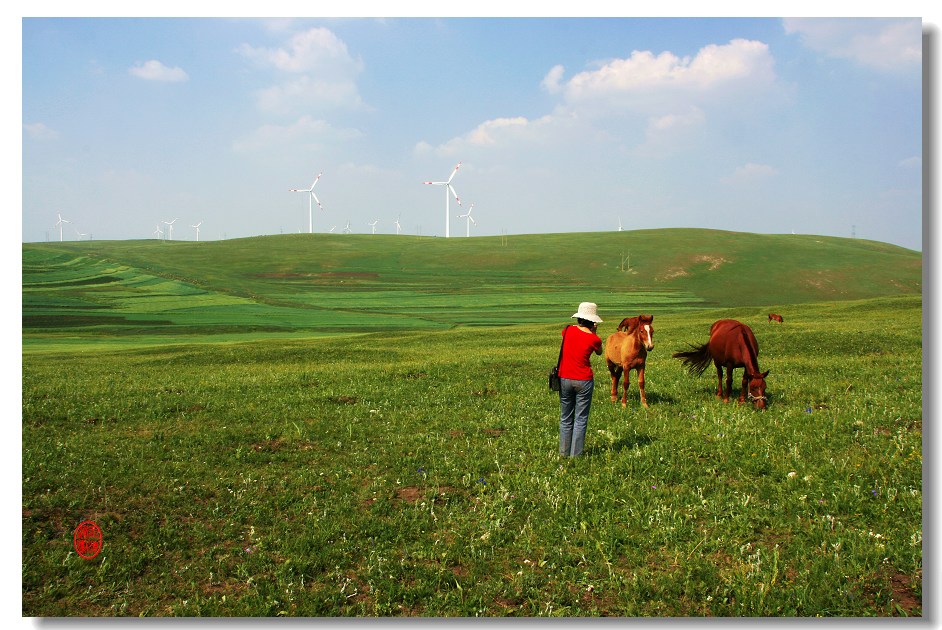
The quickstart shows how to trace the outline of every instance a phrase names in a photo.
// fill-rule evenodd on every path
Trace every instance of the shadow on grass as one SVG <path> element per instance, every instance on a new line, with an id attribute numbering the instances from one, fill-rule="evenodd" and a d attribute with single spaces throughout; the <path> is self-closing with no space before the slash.
<path id="1" fill-rule="evenodd" d="M 677 400 L 675 397 L 669 394 L 653 392 L 646 392 L 646 398 L 649 406 L 659 405 L 676 404 Z M 638 390 L 633 390 L 628 393 L 626 400 L 629 409 L 633 406 L 640 408 L 640 400 Z M 619 390 L 618 396 L 616 401 L 611 401 L 611 405 L 620 406 L 621 402 L 621 390 Z M 609 402 L 610 398 L 607 391 L 605 400 Z"/>
<path id="2" fill-rule="evenodd" d="M 584 455 L 591 456 L 606 451 L 621 451 L 644 447 L 653 442 L 655 438 L 649 435 L 643 434 L 635 434 L 633 435 L 620 438 L 609 444 L 595 444 L 587 447 L 584 452 Z"/>

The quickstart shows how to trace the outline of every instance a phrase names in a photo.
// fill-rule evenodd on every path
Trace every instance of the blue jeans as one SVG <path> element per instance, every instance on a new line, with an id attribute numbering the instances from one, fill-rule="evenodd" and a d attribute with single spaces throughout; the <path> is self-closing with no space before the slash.
<path id="1" fill-rule="evenodd" d="M 575 380 L 562 378 L 560 392 L 560 424 L 559 451 L 561 456 L 579 456 L 583 451 L 588 419 L 594 387 L 594 380 Z"/>

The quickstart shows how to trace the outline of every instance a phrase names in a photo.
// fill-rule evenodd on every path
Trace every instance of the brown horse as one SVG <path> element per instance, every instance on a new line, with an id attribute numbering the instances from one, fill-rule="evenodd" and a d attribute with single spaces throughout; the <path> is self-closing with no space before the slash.
<path id="1" fill-rule="evenodd" d="M 605 353 L 607 364 L 612 380 L 611 401 L 616 402 L 618 398 L 618 384 L 620 377 L 624 375 L 622 398 L 622 408 L 626 407 L 629 373 L 633 368 L 637 373 L 641 404 L 647 407 L 644 385 L 645 360 L 648 352 L 654 348 L 653 338 L 652 315 L 642 315 L 623 319 L 616 332 L 609 336 L 606 342 Z"/>
<path id="2" fill-rule="evenodd" d="M 774 313 L 769 313 L 768 317 L 768 321 L 770 322 L 775 321 L 781 323 L 784 321 L 782 316 Z"/>
<path id="3" fill-rule="evenodd" d="M 769 371 L 761 372 L 758 363 L 758 345 L 752 330 L 747 326 L 735 320 L 725 319 L 712 324 L 709 341 L 705 344 L 685 352 L 676 352 L 671 356 L 682 360 L 692 374 L 702 374 L 712 360 L 716 366 L 718 383 L 716 396 L 728 402 L 731 393 L 733 370 L 737 368 L 744 368 L 740 397 L 739 402 L 744 403 L 747 395 L 757 409 L 765 409 L 767 399 L 765 394 L 766 386 L 765 378 Z M 723 389 L 723 367 L 727 369 L 725 395 Z"/>

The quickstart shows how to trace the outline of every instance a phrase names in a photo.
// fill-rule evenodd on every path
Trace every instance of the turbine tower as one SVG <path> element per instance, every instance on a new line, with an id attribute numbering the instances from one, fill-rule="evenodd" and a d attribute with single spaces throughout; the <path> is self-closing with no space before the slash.
<path id="1" fill-rule="evenodd" d="M 159 224 L 156 224 L 156 229 L 154 233 L 153 234 L 158 238 L 156 239 L 160 240 L 164 232 L 160 229 Z"/>
<path id="2" fill-rule="evenodd" d="M 370 225 L 372 229 L 372 234 L 375 234 L 376 225 L 378 224 L 378 220 L 374 220 L 372 223 L 368 223 L 368 225 Z"/>
<path id="3" fill-rule="evenodd" d="M 398 215 L 396 220 L 395 223 L 396 229 L 396 233 L 398 236 L 401 232 L 401 227 L 399 219 L 401 218 L 401 214 L 399 215 Z"/>
<path id="4" fill-rule="evenodd" d="M 314 188 L 321 177 L 322 173 L 319 173 L 316 177 L 310 188 L 306 189 L 290 189 L 289 192 L 300 192 L 309 193 L 309 233 L 313 233 L 312 202 L 316 201 L 317 204 L 321 210 L 324 210 L 319 200 L 314 192 Z"/>
<path id="5" fill-rule="evenodd" d="M 350 220 L 348 220 L 344 229 L 343 228 L 343 233 L 347 234 L 351 233 L 351 225 Z"/>
<path id="6" fill-rule="evenodd" d="M 445 236 L 447 239 L 450 235 L 450 230 L 449 191 L 453 194 L 460 207 L 461 204 L 460 199 L 451 184 L 451 182 L 458 170 L 462 162 L 459 162 L 456 166 L 451 175 L 447 181 L 441 181 L 437 182 L 429 181 L 423 182 L 426 184 L 443 186 L 445 190 L 446 203 L 445 210 Z"/>
<path id="7" fill-rule="evenodd" d="M 71 221 L 63 219 L 61 216 L 61 213 L 57 213 L 58 219 L 57 223 L 54 226 L 59 227 L 60 231 L 60 242 L 64 241 L 63 240 L 63 223 L 71 223 Z"/>
<path id="8" fill-rule="evenodd" d="M 472 203 L 467 213 L 462 215 L 458 215 L 457 219 L 458 218 L 467 218 L 467 231 L 466 236 L 469 237 L 470 235 L 470 226 L 472 223 L 476 226 L 476 222 L 471 215 L 473 208 L 474 204 Z"/>
<path id="9" fill-rule="evenodd" d="M 172 240 L 172 229 L 173 223 L 177 220 L 179 219 L 176 218 L 169 222 L 164 221 L 162 222 L 166 224 L 169 226 L 168 229 L 168 233 L 167 240 Z"/>
<path id="10" fill-rule="evenodd" d="M 196 229 L 196 240 L 198 243 L 199 239 L 199 230 L 202 223 L 202 221 L 195 225 L 190 226 Z"/>

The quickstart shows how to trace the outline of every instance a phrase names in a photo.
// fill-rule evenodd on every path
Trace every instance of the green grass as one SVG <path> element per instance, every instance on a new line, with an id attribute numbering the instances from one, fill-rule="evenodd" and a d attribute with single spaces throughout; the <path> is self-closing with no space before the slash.
<path id="1" fill-rule="evenodd" d="M 124 327 L 24 329 L 22 412 L 22 599 L 24 616 L 124 615 L 179 616 L 922 616 L 922 305 L 920 295 L 798 305 L 783 299 L 692 311 L 667 300 L 655 309 L 655 343 L 646 371 L 649 409 L 640 409 L 634 384 L 626 410 L 608 401 L 605 366 L 596 360 L 596 386 L 584 459 L 558 459 L 558 399 L 546 389 L 545 373 L 556 358 L 560 328 L 581 297 L 561 282 L 562 307 L 539 318 L 540 297 L 528 290 L 503 305 L 508 312 L 533 312 L 534 321 L 513 326 L 440 328 L 465 311 L 415 315 L 446 303 L 417 288 L 388 316 L 415 327 L 337 338 L 314 338 L 321 329 L 298 287 L 262 294 L 256 279 L 228 292 L 218 290 L 241 272 L 216 268 L 220 279 L 174 279 L 170 266 L 148 268 L 145 244 L 124 246 L 131 274 L 100 259 L 82 260 L 72 253 L 38 262 L 32 246 L 24 255 L 24 314 L 55 310 L 50 295 L 66 313 L 101 305 L 114 316 L 128 295 L 173 281 L 205 290 L 193 299 L 233 300 L 234 331 L 252 337 L 249 301 L 310 323 L 305 339 L 272 338 L 240 343 L 201 343 L 217 325 L 177 303 L 179 286 L 134 304 L 126 316 L 171 320 L 170 328 L 193 326 L 191 344 L 175 333 L 176 346 L 133 344 L 141 333 L 160 341 L 161 326 L 149 323 L 130 336 Z M 760 343 L 760 367 L 770 370 L 767 412 L 716 401 L 712 377 L 690 377 L 670 353 L 706 339 L 711 321 L 729 315 L 751 324 Z M 71 531 L 84 519 L 93 519 L 104 529 L 104 551 L 87 562 L 72 551 Z M 111 275 L 119 298 L 83 289 L 38 291 L 40 284 Z M 643 310 L 626 296 L 630 309 L 601 299 L 603 340 L 621 318 Z M 460 304 L 482 299 L 482 324 L 496 287 L 475 294 L 470 274 L 456 284 Z M 113 351 L 95 336 L 115 335 L 124 343 Z M 769 309 L 785 315 L 784 326 L 765 322 Z M 196 252 L 195 246 L 167 243 L 167 252 Z M 25 308 L 35 288 L 45 306 Z M 707 301 L 692 283 L 680 289 Z"/>
<path id="2" fill-rule="evenodd" d="M 669 313 L 709 307 L 755 306 L 921 294 L 921 254 L 871 241 L 795 235 L 765 235 L 677 229 L 612 233 L 544 235 L 462 239 L 350 235 L 289 235 L 204 243 L 146 241 L 48 243 L 23 245 L 23 342 L 25 352 L 56 351 L 79 347 L 127 347 L 129 340 L 159 344 L 258 338 L 304 337 L 380 331 L 438 330 L 460 325 L 548 324 L 583 300 L 597 301 L 604 314 L 654 309 Z"/>

